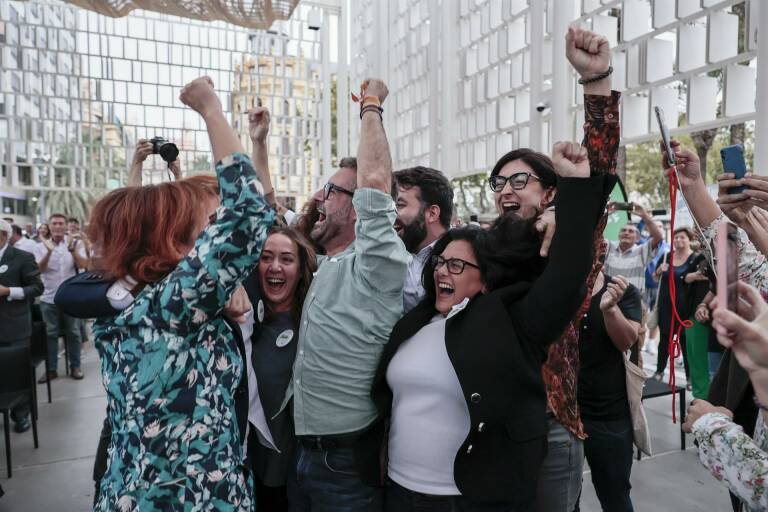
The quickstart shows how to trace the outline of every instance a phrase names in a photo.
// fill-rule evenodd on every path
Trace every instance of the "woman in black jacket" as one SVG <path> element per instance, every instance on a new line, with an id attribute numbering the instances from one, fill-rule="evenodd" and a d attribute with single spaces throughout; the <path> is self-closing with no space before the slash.
<path id="1" fill-rule="evenodd" d="M 372 386 L 372 395 L 381 415 L 356 446 L 356 457 L 365 478 L 382 483 L 388 474 L 386 510 L 404 512 L 412 510 L 513 511 L 534 510 L 539 467 L 547 449 L 546 395 L 541 374 L 547 345 L 558 339 L 584 300 L 586 279 L 592 264 L 592 234 L 615 180 L 608 176 L 591 177 L 585 152 L 576 152 L 570 160 L 559 158 L 556 208 L 557 230 L 548 261 L 539 258 L 539 240 L 532 221 L 522 220 L 514 214 L 503 216 L 489 233 L 468 228 L 449 231 L 436 245 L 423 275 L 427 297 L 395 325 Z M 379 458 L 379 454 L 389 453 L 388 463 Z"/>

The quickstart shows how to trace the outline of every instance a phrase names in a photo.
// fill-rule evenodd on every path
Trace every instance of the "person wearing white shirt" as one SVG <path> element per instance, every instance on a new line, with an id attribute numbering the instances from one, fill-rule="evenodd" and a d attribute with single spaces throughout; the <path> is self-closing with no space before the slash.
<path id="1" fill-rule="evenodd" d="M 60 329 L 63 329 L 69 355 L 70 374 L 73 379 L 79 380 L 83 378 L 80 359 L 82 341 L 79 320 L 61 312 L 54 303 L 54 298 L 61 283 L 76 274 L 79 268 L 88 268 L 89 263 L 84 242 L 79 239 L 66 236 L 67 218 L 62 214 L 53 214 L 49 220 L 51 238 L 38 243 L 35 249 L 35 258 L 38 264 L 45 290 L 40 298 L 40 309 L 46 325 L 48 350 L 48 371 L 38 382 L 43 383 L 58 377 L 57 369 L 58 361 L 58 340 Z"/>
<path id="2" fill-rule="evenodd" d="M 10 245 L 19 250 L 25 251 L 34 255 L 34 251 L 37 244 L 36 242 L 23 236 L 21 228 L 17 225 L 11 225 L 12 233 L 10 240 Z"/>
<path id="3" fill-rule="evenodd" d="M 448 180 L 441 172 L 434 169 L 419 166 L 394 172 L 397 185 L 397 198 L 396 202 L 397 216 L 395 227 L 412 258 L 408 266 L 403 295 L 404 313 L 410 311 L 423 299 L 425 292 L 422 283 L 422 273 L 436 241 L 449 229 L 453 213 L 453 190 Z"/>

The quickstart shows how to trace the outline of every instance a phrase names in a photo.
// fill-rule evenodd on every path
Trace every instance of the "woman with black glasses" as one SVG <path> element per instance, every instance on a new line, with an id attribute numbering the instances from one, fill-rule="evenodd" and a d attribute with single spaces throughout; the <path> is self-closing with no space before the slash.
<path id="1" fill-rule="evenodd" d="M 477 511 L 528 511 L 535 507 L 538 469 L 547 449 L 546 395 L 540 369 L 548 346 L 560 336 L 584 299 L 584 283 L 592 263 L 592 234 L 615 180 L 605 176 L 591 177 L 586 152 L 569 145 L 558 161 L 557 232 L 548 260 L 539 256 L 540 240 L 533 221 L 514 215 L 502 216 L 489 232 L 470 227 L 450 230 L 437 242 L 423 275 L 426 298 L 395 325 L 373 383 L 372 396 L 380 415 L 356 449 L 367 480 L 387 484 L 385 510 L 395 512 L 446 510 Z M 378 460 L 381 452 L 389 454 L 386 461 Z"/>

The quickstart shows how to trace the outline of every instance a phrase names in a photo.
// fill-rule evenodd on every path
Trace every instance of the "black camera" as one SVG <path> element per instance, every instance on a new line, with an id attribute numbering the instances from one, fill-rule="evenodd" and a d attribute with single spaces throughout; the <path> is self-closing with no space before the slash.
<path id="1" fill-rule="evenodd" d="M 179 150 L 175 144 L 170 142 L 161 137 L 155 137 L 150 140 L 152 144 L 153 154 L 159 154 L 164 161 L 170 163 L 176 160 L 179 154 Z"/>

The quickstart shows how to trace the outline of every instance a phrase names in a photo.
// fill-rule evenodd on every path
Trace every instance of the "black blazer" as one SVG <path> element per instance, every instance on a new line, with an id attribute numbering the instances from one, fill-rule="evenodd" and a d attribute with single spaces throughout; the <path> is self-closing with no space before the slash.
<path id="1" fill-rule="evenodd" d="M 31 305 L 35 298 L 43 293 L 43 287 L 38 266 L 33 255 L 28 252 L 16 249 L 8 244 L 0 262 L 0 285 L 7 287 L 22 287 L 26 299 L 8 301 L 6 297 L 0 297 L 0 323 L 3 327 L 0 331 L 0 343 L 9 343 L 27 340 L 31 337 Z"/>
<path id="2" fill-rule="evenodd" d="M 556 202 L 557 234 L 554 238 L 546 271 L 533 283 L 518 283 L 473 298 L 463 310 L 448 319 L 446 326 L 446 348 L 459 380 L 470 414 L 471 428 L 454 461 L 454 475 L 457 486 L 464 496 L 477 501 L 509 502 L 517 510 L 534 509 L 539 468 L 547 450 L 548 421 L 546 411 L 546 394 L 541 373 L 547 346 L 559 338 L 580 307 L 586 294 L 585 282 L 593 263 L 593 233 L 615 181 L 613 176 L 597 176 L 587 179 L 563 179 L 559 181 Z M 356 459 L 364 480 L 370 484 L 382 484 L 386 474 L 386 430 L 392 402 L 392 393 L 386 381 L 387 367 L 401 344 L 418 332 L 436 313 L 433 303 L 422 302 L 396 324 L 384 352 L 372 386 L 372 396 L 379 412 L 378 420 L 361 438 L 356 447 Z"/>

